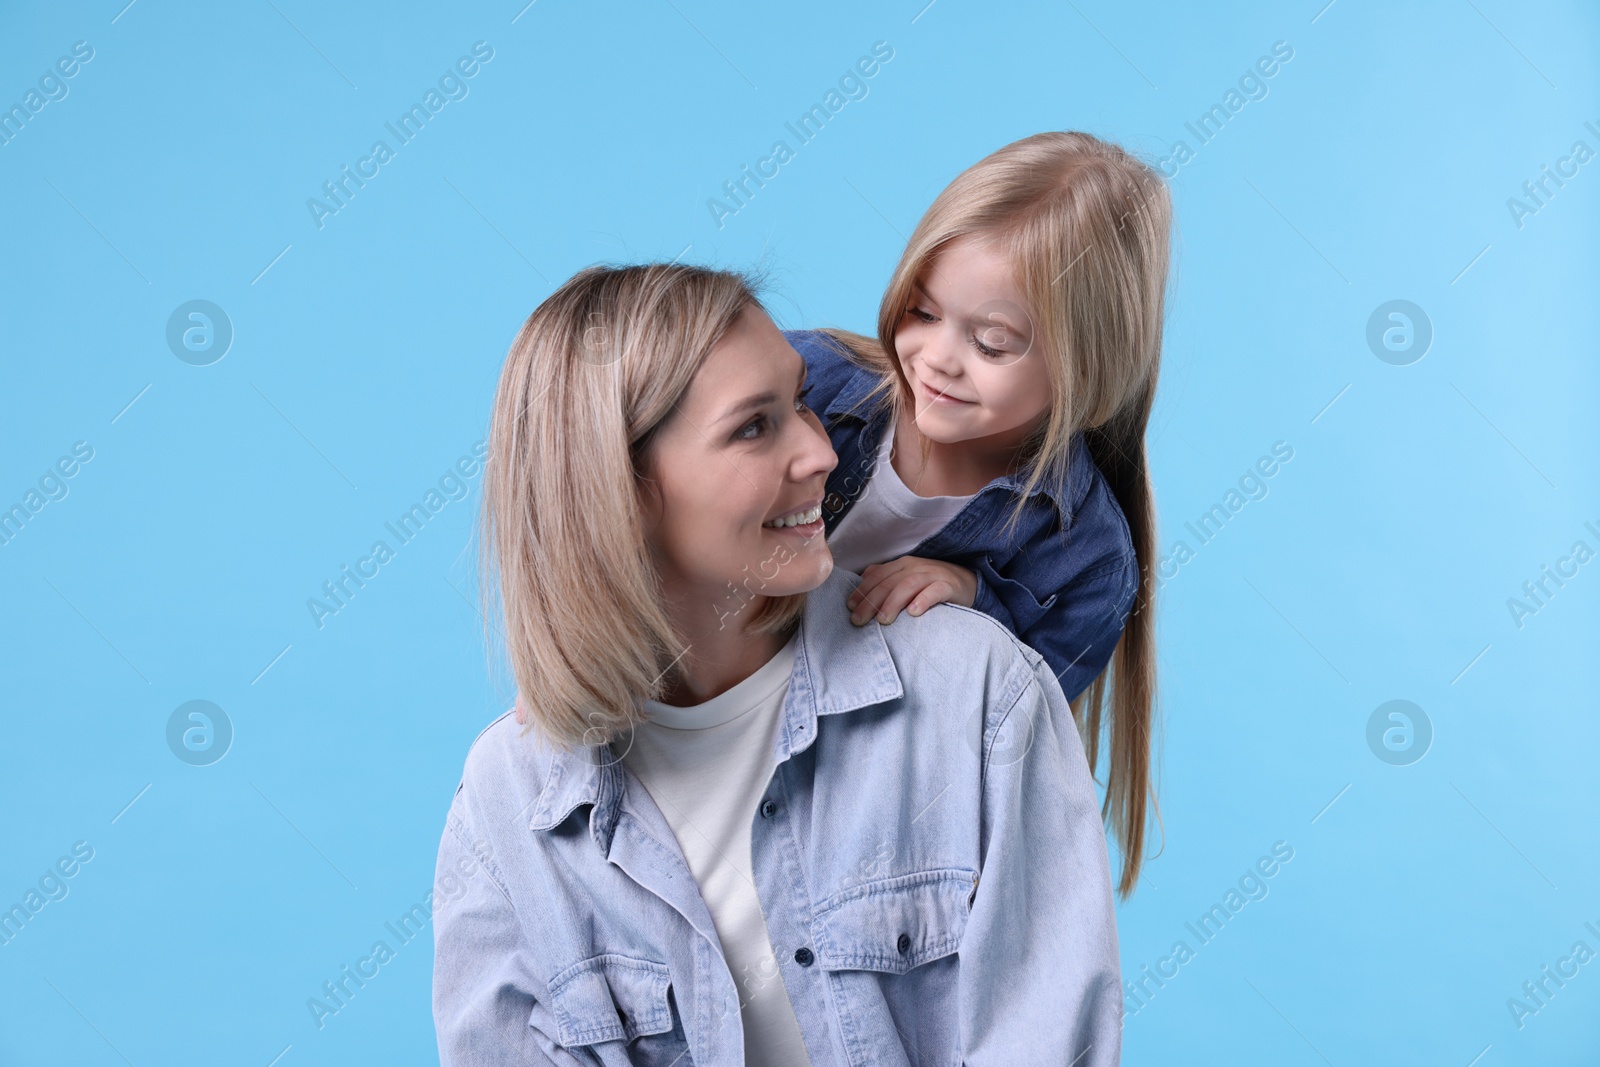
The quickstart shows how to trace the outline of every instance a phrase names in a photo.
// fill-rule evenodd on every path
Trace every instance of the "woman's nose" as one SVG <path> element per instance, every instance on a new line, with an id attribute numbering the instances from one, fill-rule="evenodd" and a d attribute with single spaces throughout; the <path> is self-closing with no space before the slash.
<path id="1" fill-rule="evenodd" d="M 803 423 L 807 429 L 802 448 L 796 458 L 794 473 L 795 480 L 800 481 L 830 472 L 838 463 L 838 457 L 821 423 L 820 413 L 815 419 L 804 419 Z"/>

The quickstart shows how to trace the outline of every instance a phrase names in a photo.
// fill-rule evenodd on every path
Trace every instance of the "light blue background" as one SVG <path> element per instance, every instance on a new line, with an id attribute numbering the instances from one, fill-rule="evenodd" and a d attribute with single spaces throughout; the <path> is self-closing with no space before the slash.
<path id="1" fill-rule="evenodd" d="M 1043 129 L 1086 129 L 1158 158 L 1275 43 L 1295 54 L 1172 181 L 1178 226 L 1162 382 L 1149 436 L 1165 553 L 1183 538 L 1197 551 L 1160 589 L 1163 848 L 1118 920 L 1125 977 L 1158 961 L 1275 841 L 1295 858 L 1125 1024 L 1126 1063 L 1591 1064 L 1600 1061 L 1600 961 L 1591 962 L 1519 1030 L 1506 1002 L 1600 925 L 1596 703 L 1600 562 L 1590 562 L 1519 629 L 1506 602 L 1580 540 L 1600 551 L 1595 418 L 1600 161 L 1591 161 L 1519 228 L 1506 202 L 1581 139 L 1600 151 L 1599 16 L 1586 5 L 1308 3 L 1236 5 L 809 3 L 757 15 L 734 3 L 351 5 L 100 2 L 0 13 L 0 104 L 11 105 L 78 39 L 95 55 L 0 153 L 6 255 L 0 263 L 0 508 L 12 505 L 79 439 L 95 455 L 0 553 L 3 636 L 0 907 L 9 907 L 80 839 L 95 855 L 0 953 L 0 1063 L 151 1064 L 435 1063 L 428 937 L 410 944 L 319 1030 L 305 1004 L 429 890 L 438 835 L 469 742 L 510 700 L 506 675 L 488 665 L 475 587 L 477 479 L 319 630 L 305 605 L 483 436 L 497 371 L 516 328 L 553 286 L 590 262 L 665 259 L 777 269 L 769 306 L 784 326 L 871 327 L 882 288 L 916 219 L 955 173 L 1006 142 Z M 494 59 L 321 230 L 305 205 L 394 120 L 480 39 Z M 175 359 L 163 337 L 171 311 L 192 298 L 222 305 L 237 334 L 225 359 L 202 368 Z M 166 746 L 167 716 L 191 698 L 223 706 L 236 734 L 220 763 L 186 766 Z M 1435 730 L 1421 762 L 1391 767 L 1367 748 L 1367 717 L 1391 698 L 1417 702 Z M 1367 317 L 1391 298 L 1417 302 L 1435 329 L 1425 358 L 1393 367 L 1366 347 Z M 895 55 L 809 145 L 784 131 L 880 39 Z M 1203 548 L 1184 530 L 1280 440 L 1294 458 Z M 781 137 L 797 156 L 719 229 L 705 202 Z"/>

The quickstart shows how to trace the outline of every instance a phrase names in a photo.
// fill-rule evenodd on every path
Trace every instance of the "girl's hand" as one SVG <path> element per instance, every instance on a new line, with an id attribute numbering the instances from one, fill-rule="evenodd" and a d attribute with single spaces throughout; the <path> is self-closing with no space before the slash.
<path id="1" fill-rule="evenodd" d="M 863 571 L 860 584 L 847 600 L 852 622 L 859 625 L 875 614 L 880 623 L 892 623 L 902 609 L 916 617 L 935 604 L 947 602 L 969 607 L 973 605 L 977 589 L 976 575 L 969 569 L 938 560 L 912 556 L 903 556 L 883 563 L 870 565 Z"/>

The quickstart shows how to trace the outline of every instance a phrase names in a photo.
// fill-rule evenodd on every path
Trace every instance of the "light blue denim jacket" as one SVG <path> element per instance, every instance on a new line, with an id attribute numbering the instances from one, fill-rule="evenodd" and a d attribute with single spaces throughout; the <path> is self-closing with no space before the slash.
<path id="1" fill-rule="evenodd" d="M 752 869 L 776 957 L 776 974 L 733 976 L 725 962 L 713 921 L 668 823 L 638 779 L 604 746 L 555 751 L 504 714 L 473 743 L 441 837 L 434 897 L 435 960 L 433 1005 L 442 1065 L 742 1065 L 741 991 L 781 974 L 815 1067 L 846 1064 L 1101 1067 L 1119 1062 L 1122 997 L 1106 838 L 1080 738 L 1061 687 L 1042 657 L 985 614 L 949 603 L 887 625 L 852 626 L 842 602 L 859 577 L 837 568 L 810 596 L 775 742 L 776 769 L 752 820 Z"/>

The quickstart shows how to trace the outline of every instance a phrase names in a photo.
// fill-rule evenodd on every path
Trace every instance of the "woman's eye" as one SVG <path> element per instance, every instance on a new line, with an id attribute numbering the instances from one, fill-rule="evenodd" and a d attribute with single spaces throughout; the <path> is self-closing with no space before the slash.
<path id="1" fill-rule="evenodd" d="M 764 435 L 768 424 L 768 419 L 766 415 L 758 415 L 733 434 L 733 440 L 747 442 L 757 440 Z M 808 385 L 800 392 L 795 401 L 795 409 L 797 413 L 802 413 L 810 409 L 804 400 L 812 387 Z"/>
<path id="2" fill-rule="evenodd" d="M 924 323 L 931 323 L 936 321 L 936 317 L 923 309 L 913 306 L 908 309 L 908 313 L 914 318 Z"/>

